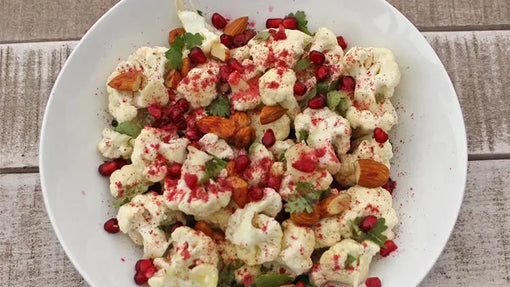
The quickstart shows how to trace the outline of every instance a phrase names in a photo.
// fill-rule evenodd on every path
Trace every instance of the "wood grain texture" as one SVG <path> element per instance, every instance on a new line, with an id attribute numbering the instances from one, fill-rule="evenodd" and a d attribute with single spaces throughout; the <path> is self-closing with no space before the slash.
<path id="1" fill-rule="evenodd" d="M 0 0 L 0 28 L 0 43 L 31 41 L 65 40 L 81 38 L 88 29 L 109 9 L 119 0 L 92 0 L 86 1 L 64 0 L 47 0 L 43 1 L 31 0 L 23 0 L 19 1 L 7 0 Z"/>

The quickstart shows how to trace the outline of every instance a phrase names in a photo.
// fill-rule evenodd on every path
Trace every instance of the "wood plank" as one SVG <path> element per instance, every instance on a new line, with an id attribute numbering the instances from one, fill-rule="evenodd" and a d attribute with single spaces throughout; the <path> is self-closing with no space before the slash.
<path id="1" fill-rule="evenodd" d="M 421 285 L 421 287 L 458 286 L 476 287 L 481 286 L 508 286 L 510 282 L 510 219 L 510 179 L 507 175 L 510 169 L 510 160 L 500 160 L 496 161 L 479 161 L 469 162 L 467 188 L 461 212 L 450 242 L 434 268 Z M 57 240 L 44 210 L 38 174 L 10 174 L 0 176 L 0 256 L 4 262 L 0 266 L 0 286 L 87 286 L 66 257 Z"/>

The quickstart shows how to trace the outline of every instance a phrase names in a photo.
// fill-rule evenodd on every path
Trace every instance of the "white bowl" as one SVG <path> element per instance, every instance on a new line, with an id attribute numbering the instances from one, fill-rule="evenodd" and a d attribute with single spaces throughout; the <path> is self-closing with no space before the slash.
<path id="1" fill-rule="evenodd" d="M 228 1 L 199 0 L 197 7 L 209 16 L 216 11 L 228 16 L 249 15 L 261 29 L 267 17 L 279 17 L 298 10 L 306 11 L 312 32 L 322 25 L 345 37 L 350 45 L 387 47 L 394 51 L 402 72 L 402 80 L 392 101 L 398 108 L 400 122 L 391 133 L 395 154 L 392 175 L 398 182 L 394 203 L 401 221 L 397 228 L 399 251 L 391 257 L 377 260 L 373 263 L 370 275 L 381 277 L 384 286 L 417 286 L 433 265 L 445 245 L 454 226 L 462 200 L 466 177 L 467 153 L 465 130 L 457 97 L 445 69 L 432 49 L 415 27 L 395 9 L 382 0 L 358 0 L 284 1 L 280 0 Z M 42 127 L 40 160 L 42 189 L 49 216 L 61 243 L 70 259 L 91 286 L 133 286 L 134 263 L 143 253 L 123 234 L 112 235 L 103 231 L 102 226 L 105 220 L 115 215 L 108 189 L 108 181 L 98 175 L 97 166 L 102 160 L 95 148 L 102 129 L 108 122 L 105 80 L 120 59 L 124 59 L 140 45 L 166 45 L 168 30 L 179 25 L 172 0 L 123 0 L 99 20 L 83 38 L 68 60 L 55 84 L 48 103 Z"/>

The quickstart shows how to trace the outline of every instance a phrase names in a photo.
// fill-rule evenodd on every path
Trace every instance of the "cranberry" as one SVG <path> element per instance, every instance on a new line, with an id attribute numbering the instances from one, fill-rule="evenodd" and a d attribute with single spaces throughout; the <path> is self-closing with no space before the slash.
<path id="1" fill-rule="evenodd" d="M 195 48 L 191 48 L 191 49 L 188 56 L 192 64 L 202 64 L 206 62 L 207 60 L 207 59 L 204 53 L 201 48 L 197 47 L 193 47 Z"/>
<path id="2" fill-rule="evenodd" d="M 395 180 L 394 182 L 391 178 L 389 178 L 386 184 L 382 186 L 384 189 L 389 190 L 387 191 L 391 194 L 393 193 L 395 189 L 397 184 Z"/>
<path id="3" fill-rule="evenodd" d="M 388 240 L 384 242 L 385 247 L 381 247 L 380 251 L 380 255 L 383 257 L 387 257 L 390 254 L 398 249 L 397 245 L 391 240 Z"/>
<path id="4" fill-rule="evenodd" d="M 292 167 L 300 171 L 308 173 L 312 172 L 317 168 L 318 164 L 318 160 L 314 153 L 303 153 L 299 158 L 299 159 L 292 163 Z"/>
<path id="5" fill-rule="evenodd" d="M 153 267 L 154 265 L 152 260 L 150 259 L 141 259 L 137 261 L 135 265 L 135 271 L 140 272 L 145 272 L 149 267 Z"/>
<path id="6" fill-rule="evenodd" d="M 184 180 L 186 184 L 190 189 L 194 189 L 197 186 L 198 182 L 198 178 L 195 174 L 191 174 L 187 173 L 184 176 Z"/>
<path id="7" fill-rule="evenodd" d="M 228 66 L 233 70 L 238 71 L 240 73 L 242 73 L 244 70 L 244 68 L 240 62 L 233 58 L 232 58 L 227 61 Z"/>
<path id="8" fill-rule="evenodd" d="M 337 39 L 337 42 L 340 47 L 344 50 L 347 48 L 347 42 L 346 44 L 345 39 L 341 36 L 339 36 L 335 39 Z"/>
<path id="9" fill-rule="evenodd" d="M 109 177 L 113 172 L 121 168 L 128 163 L 127 162 L 127 161 L 121 158 L 117 159 L 106 162 L 102 164 L 98 167 L 98 170 L 101 175 L 105 177 Z"/>
<path id="10" fill-rule="evenodd" d="M 306 94 L 307 90 L 307 89 L 306 85 L 301 82 L 295 82 L 293 90 L 294 90 L 294 94 L 298 96 L 302 96 L 302 95 Z"/>
<path id="11" fill-rule="evenodd" d="M 189 139 L 191 141 L 195 141 L 199 140 L 202 136 L 202 134 L 198 129 L 194 128 L 188 128 L 188 129 L 185 133 L 185 137 Z"/>
<path id="12" fill-rule="evenodd" d="M 148 280 L 148 279 L 144 274 L 140 273 L 137 272 L 134 277 L 134 280 L 137 285 L 141 285 L 145 284 Z"/>
<path id="13" fill-rule="evenodd" d="M 277 191 L 280 189 L 281 183 L 281 177 L 279 176 L 270 176 L 267 183 L 268 187 L 272 188 Z"/>
<path id="14" fill-rule="evenodd" d="M 171 225 L 170 229 L 170 233 L 172 233 L 178 228 L 183 226 L 185 225 L 181 222 L 176 222 L 175 224 Z"/>
<path id="15" fill-rule="evenodd" d="M 323 65 L 322 65 L 318 67 L 316 71 L 316 77 L 318 81 L 323 81 L 329 77 L 331 73 L 329 68 L 327 66 Z"/>
<path id="16" fill-rule="evenodd" d="M 276 140 L 275 135 L 272 129 L 268 129 L 263 136 L 261 140 L 261 141 L 264 145 L 264 146 L 268 147 L 268 148 L 273 146 L 275 144 Z"/>
<path id="17" fill-rule="evenodd" d="M 312 63 L 319 65 L 323 64 L 325 60 L 325 55 L 321 52 L 314 50 L 309 53 L 309 58 Z"/>
<path id="18" fill-rule="evenodd" d="M 319 95 L 309 100 L 308 105 L 311 109 L 321 109 L 325 107 L 327 103 L 327 102 L 326 98 L 322 95 Z"/>
<path id="19" fill-rule="evenodd" d="M 230 48 L 229 49 L 233 47 L 233 37 L 229 35 L 225 34 L 222 34 L 220 37 L 220 42 L 228 48 Z"/>
<path id="20" fill-rule="evenodd" d="M 388 134 L 382 129 L 377 127 L 376 129 L 375 127 L 373 134 L 374 134 L 374 138 L 376 141 L 377 142 L 381 144 L 385 143 L 388 139 Z"/>
<path id="21" fill-rule="evenodd" d="M 183 113 L 186 113 L 189 109 L 190 105 L 188 101 L 187 100 L 183 98 L 184 99 L 179 99 L 175 104 L 179 110 Z"/>
<path id="22" fill-rule="evenodd" d="M 345 76 L 341 78 L 342 83 L 341 88 L 344 91 L 350 92 L 354 92 L 356 84 L 356 82 L 354 78 L 350 76 Z"/>
<path id="23" fill-rule="evenodd" d="M 222 66 L 221 66 L 219 71 L 220 77 L 220 81 L 227 83 L 229 77 L 232 72 L 232 68 L 230 66 L 226 65 Z"/>
<path id="24" fill-rule="evenodd" d="M 266 20 L 266 28 L 278 28 L 281 23 L 282 25 L 283 19 L 279 18 L 278 18 L 271 18 Z"/>
<path id="25" fill-rule="evenodd" d="M 368 216 L 366 216 L 362 221 L 359 227 L 364 231 L 368 231 L 375 227 L 375 226 L 377 223 L 378 219 L 376 216 L 370 215 Z"/>
<path id="26" fill-rule="evenodd" d="M 237 173 L 241 173 L 249 166 L 251 162 L 250 158 L 246 155 L 239 155 L 235 161 L 235 163 L 234 167 Z"/>
<path id="27" fill-rule="evenodd" d="M 223 29 L 227 25 L 227 21 L 223 16 L 218 13 L 214 13 L 212 16 L 212 17 L 211 21 L 214 27 L 218 29 Z"/>
<path id="28" fill-rule="evenodd" d="M 366 279 L 365 284 L 368 287 L 381 287 L 382 285 L 381 280 L 377 277 L 371 277 Z"/>
<path id="29" fill-rule="evenodd" d="M 156 119 L 161 119 L 162 115 L 162 110 L 160 106 L 156 104 L 152 104 L 148 106 L 147 109 L 150 115 L 154 117 Z"/>
<path id="30" fill-rule="evenodd" d="M 239 35 L 235 35 L 233 39 L 233 47 L 240 47 L 246 45 L 247 42 L 244 34 L 237 34 Z"/>
<path id="31" fill-rule="evenodd" d="M 110 219 L 104 223 L 104 229 L 106 232 L 114 234 L 114 233 L 118 233 L 120 230 L 118 223 L 118 221 L 116 218 L 112 218 Z"/>
<path id="32" fill-rule="evenodd" d="M 298 22 L 296 18 L 294 17 L 285 17 L 287 18 L 283 19 L 282 24 L 285 28 L 289 29 L 293 29 L 294 30 L 298 29 Z"/>
<path id="33" fill-rule="evenodd" d="M 181 174 L 181 170 L 182 166 L 179 164 L 177 163 L 173 163 L 168 169 L 168 174 L 173 177 L 178 178 L 179 178 Z"/>
<path id="34" fill-rule="evenodd" d="M 251 203 L 252 202 L 256 202 L 260 200 L 264 197 L 264 192 L 261 188 L 257 187 L 253 187 L 249 189 L 248 193 L 248 197 Z"/>

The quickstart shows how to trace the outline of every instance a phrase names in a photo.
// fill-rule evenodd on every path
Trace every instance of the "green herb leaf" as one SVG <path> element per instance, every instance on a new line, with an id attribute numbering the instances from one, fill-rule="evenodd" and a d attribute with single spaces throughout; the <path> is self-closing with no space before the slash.
<path id="1" fill-rule="evenodd" d="M 317 93 L 320 94 L 326 94 L 331 91 L 334 91 L 338 89 L 339 81 L 340 80 L 333 80 L 335 81 L 331 81 L 321 82 L 317 83 Z"/>
<path id="2" fill-rule="evenodd" d="M 262 42 L 267 40 L 272 35 L 267 31 L 261 31 L 263 32 L 259 32 L 255 37 L 255 40 L 262 41 Z"/>
<path id="3" fill-rule="evenodd" d="M 244 287 L 244 285 L 242 284 L 237 283 L 235 279 L 235 271 L 243 265 L 239 261 L 237 262 L 229 263 L 228 265 L 224 266 L 224 268 L 219 272 L 218 277 L 218 282 L 217 286 L 220 287 L 232 287 L 230 286 L 239 287 Z"/>
<path id="4" fill-rule="evenodd" d="M 351 267 L 351 264 L 357 260 L 357 257 L 355 257 L 350 254 L 349 253 L 345 262 L 344 269 L 347 269 L 350 265 Z"/>
<path id="5" fill-rule="evenodd" d="M 303 99 L 300 103 L 301 110 L 303 110 L 307 108 L 308 106 L 308 101 L 317 95 L 317 86 L 313 87 L 315 88 L 310 89 L 307 93 L 303 98 Z"/>
<path id="6" fill-rule="evenodd" d="M 312 34 L 308 29 L 307 27 L 308 21 L 306 20 L 306 16 L 305 12 L 301 11 L 297 11 L 294 15 L 294 13 L 290 13 L 287 17 L 294 17 L 297 19 L 298 25 L 298 29 L 303 32 L 309 35 L 313 35 Z"/>
<path id="7" fill-rule="evenodd" d="M 169 67 L 172 69 L 181 69 L 183 64 L 182 57 L 182 49 L 172 48 L 172 45 L 171 48 L 165 52 L 165 55 L 168 60 L 169 60 Z"/>
<path id="8" fill-rule="evenodd" d="M 149 186 L 141 183 L 140 183 L 135 186 L 124 191 L 123 195 L 121 197 L 114 199 L 113 203 L 114 207 L 118 208 L 123 205 L 130 202 L 133 198 L 148 191 Z"/>
<path id="9" fill-rule="evenodd" d="M 295 72 L 299 72 L 305 70 L 310 67 L 311 63 L 311 61 L 307 58 L 303 58 L 299 60 L 298 60 L 295 66 L 294 65 L 294 70 Z"/>
<path id="10" fill-rule="evenodd" d="M 256 147 L 260 144 L 258 143 L 260 142 L 254 141 L 250 146 L 248 149 L 248 154 L 251 155 Z"/>
<path id="11" fill-rule="evenodd" d="M 196 10 L 197 14 L 200 14 L 198 15 L 203 16 L 203 12 L 200 10 Z"/>
<path id="12" fill-rule="evenodd" d="M 183 39 L 186 49 L 189 49 L 188 50 L 194 47 L 201 46 L 204 38 L 200 33 L 196 33 L 194 34 L 190 33 L 186 33 L 180 36 L 183 38 Z"/>
<path id="13" fill-rule="evenodd" d="M 210 105 L 206 107 L 206 113 L 209 115 L 214 116 L 218 116 L 227 118 L 230 117 L 230 104 L 229 100 L 225 97 L 218 97 L 217 99 L 213 101 Z"/>
<path id="14" fill-rule="evenodd" d="M 168 256 L 173 247 L 173 245 L 174 244 L 170 243 L 164 252 L 162 256 L 164 258 Z"/>
<path id="15" fill-rule="evenodd" d="M 309 134 L 309 132 L 307 130 L 301 130 L 299 131 L 298 142 L 305 142 L 305 144 L 308 138 Z"/>
<path id="16" fill-rule="evenodd" d="M 333 91 L 328 93 L 327 98 L 328 107 L 332 110 L 345 117 L 347 111 L 351 106 L 352 105 L 351 101 L 346 92 L 342 91 Z"/>
<path id="17" fill-rule="evenodd" d="M 175 219 L 170 222 L 164 225 L 159 225 L 158 228 L 159 229 L 167 233 L 169 233 L 171 230 L 174 224 L 177 223 L 177 219 L 176 221 Z"/>
<path id="18" fill-rule="evenodd" d="M 116 128 L 116 131 L 122 134 L 125 134 L 133 138 L 135 138 L 140 134 L 141 130 L 141 128 L 135 124 L 130 122 L 124 122 L 119 124 L 118 124 Z"/>
<path id="19" fill-rule="evenodd" d="M 367 231 L 368 239 L 372 241 L 382 247 L 385 247 L 384 243 L 387 239 L 387 236 L 383 235 L 382 233 L 389 228 L 385 224 L 385 218 L 382 217 L 378 218 L 377 224 L 371 229 L 372 230 Z"/>
<path id="20" fill-rule="evenodd" d="M 321 190 L 315 190 L 311 184 L 307 182 L 298 182 L 296 185 L 294 194 L 291 195 L 288 199 L 285 207 L 285 211 L 290 213 L 297 212 L 301 212 L 305 211 L 309 213 L 313 212 L 313 208 L 317 203 L 320 198 L 323 191 Z"/>
<path id="21" fill-rule="evenodd" d="M 223 169 L 225 169 L 227 165 L 227 161 L 222 160 L 214 156 L 212 157 L 214 158 L 210 160 L 205 163 L 205 173 L 204 177 L 200 180 L 199 184 L 203 184 L 207 183 L 210 179 L 216 179 Z"/>
<path id="22" fill-rule="evenodd" d="M 182 58 L 183 56 L 182 51 L 186 46 L 186 49 L 190 49 L 196 46 L 200 46 L 204 38 L 200 33 L 193 34 L 191 33 L 186 33 L 182 35 L 177 35 L 173 43 L 170 44 L 170 49 L 165 52 L 165 56 L 169 61 L 169 67 L 172 69 L 182 69 Z"/>
<path id="23" fill-rule="evenodd" d="M 290 275 L 286 274 L 282 274 L 274 272 L 271 273 L 263 274 L 256 277 L 251 285 L 253 287 L 278 287 L 289 283 L 292 282 L 292 278 Z"/>
<path id="24" fill-rule="evenodd" d="M 293 282 L 294 286 L 297 283 L 303 283 L 304 287 L 317 287 L 317 286 L 310 282 L 310 278 L 309 278 L 308 274 L 302 274 L 295 278 L 295 280 Z"/>
<path id="25" fill-rule="evenodd" d="M 278 161 L 282 162 L 285 161 L 286 161 L 285 152 L 282 152 L 279 156 Z"/>

